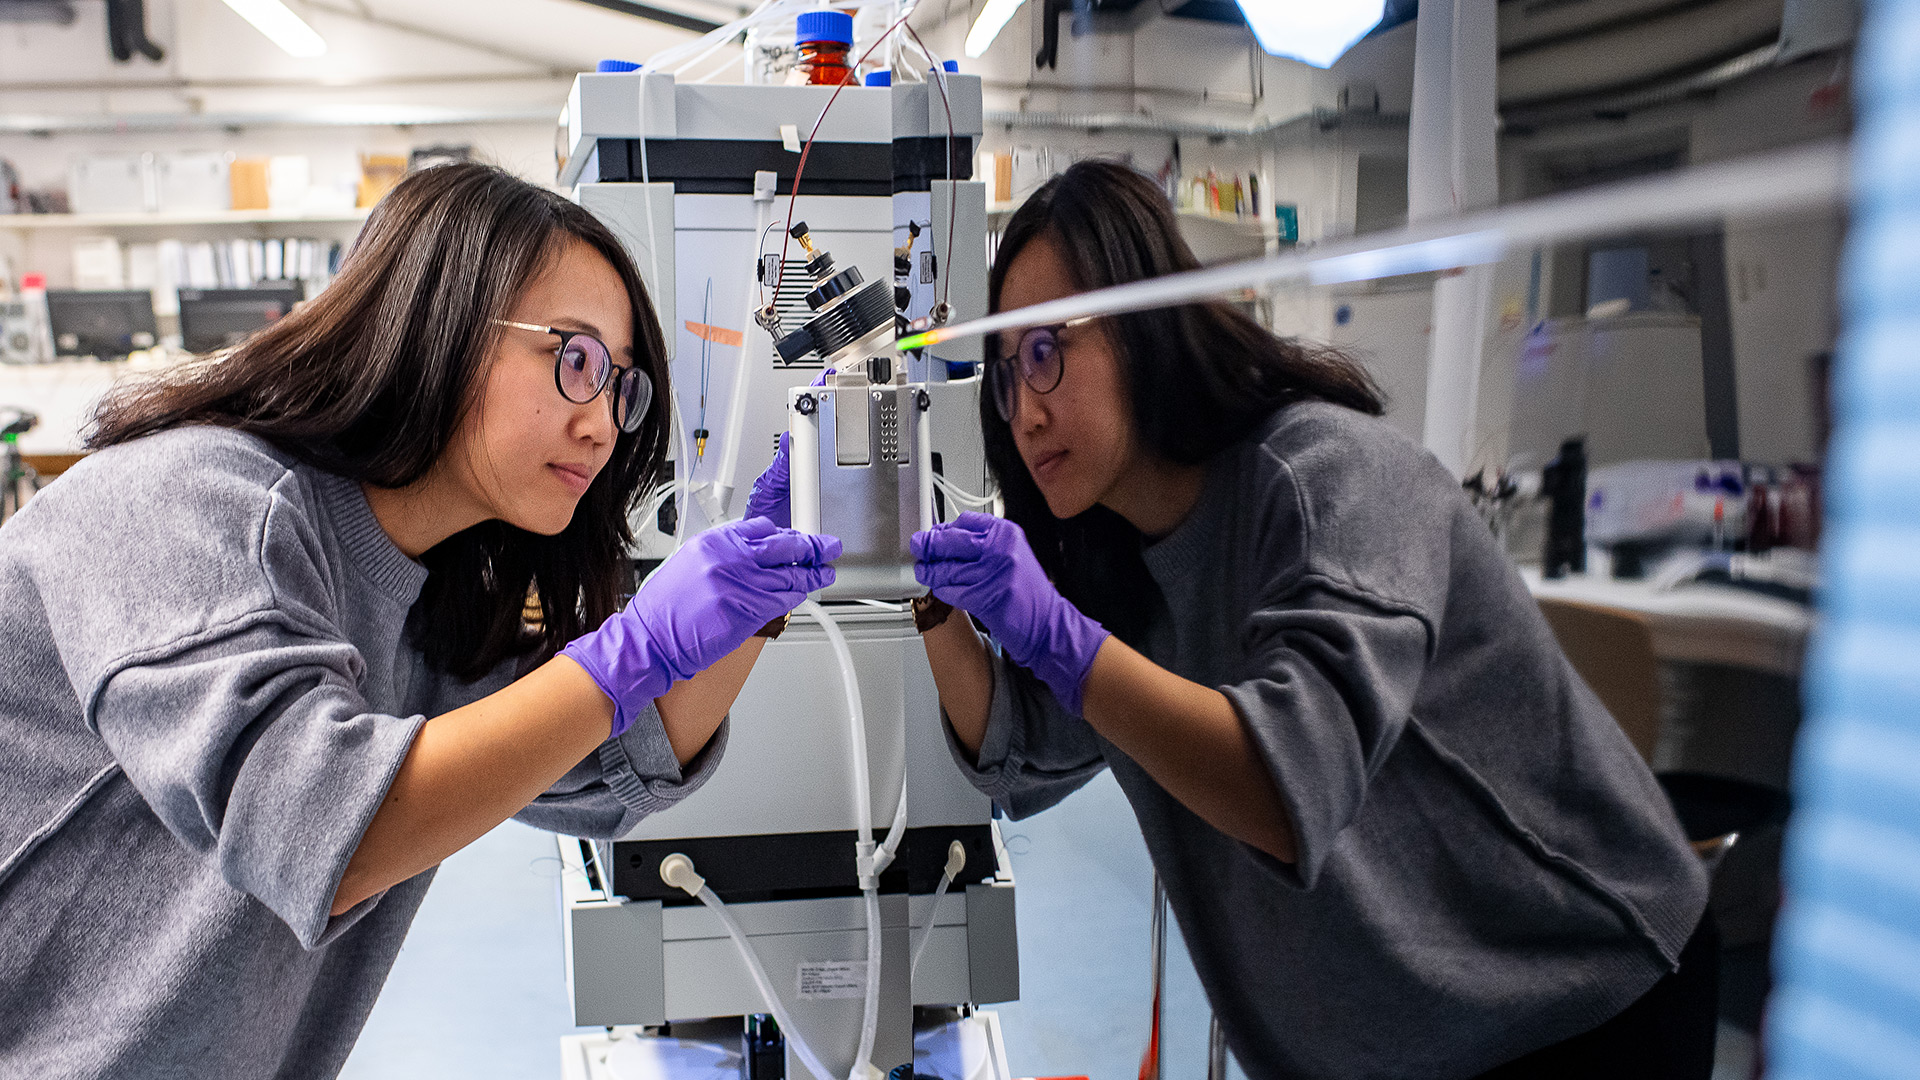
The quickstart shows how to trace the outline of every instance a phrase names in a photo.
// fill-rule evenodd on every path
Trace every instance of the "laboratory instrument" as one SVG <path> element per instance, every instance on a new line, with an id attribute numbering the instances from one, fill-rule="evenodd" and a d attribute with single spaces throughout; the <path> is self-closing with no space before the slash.
<path id="1" fill-rule="evenodd" d="M 980 79 L 944 70 L 889 85 L 727 85 L 682 81 L 660 60 L 641 67 L 579 74 L 562 117 L 560 183 L 611 227 L 634 256 L 664 328 L 672 365 L 673 480 L 644 499 L 635 517 L 635 564 L 643 571 L 700 533 L 744 514 L 748 487 L 788 433 L 793 526 L 843 540 L 835 585 L 814 595 L 765 649 L 731 713 L 724 757 L 704 789 L 609 843 L 562 839 L 568 972 L 576 1023 L 613 1028 L 608 1037 L 568 1043 L 569 1060 L 590 1075 L 631 1032 L 733 1031 L 742 1074 L 833 1077 L 876 1075 L 972 1047 L 970 1060 L 1006 1073 L 996 1025 L 975 1007 L 1018 996 L 1013 883 L 987 800 L 956 769 L 945 744 L 934 683 L 906 601 L 926 592 L 914 582 L 909 537 L 988 493 L 977 419 L 979 342 L 902 352 L 894 342 L 903 331 L 985 314 L 985 190 L 970 174 L 981 125 Z M 834 58 L 855 68 L 892 41 L 851 41 L 852 50 L 810 49 L 813 74 Z M 842 28 L 806 25 L 816 45 Z"/>

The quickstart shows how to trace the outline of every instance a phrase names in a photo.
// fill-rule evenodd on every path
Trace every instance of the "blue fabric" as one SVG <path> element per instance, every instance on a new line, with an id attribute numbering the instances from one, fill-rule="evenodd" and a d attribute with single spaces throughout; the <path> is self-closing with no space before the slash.
<path id="1" fill-rule="evenodd" d="M 1796 814 L 1789 831 L 1785 876 L 1787 901 L 1777 937 L 1775 994 L 1768 1029 L 1771 1076 L 1782 1079 L 1920 1076 L 1920 663 L 1920 401 L 1920 182 L 1920 4 L 1874 0 L 1859 43 L 1856 96 L 1861 108 L 1854 149 L 1852 230 L 1843 268 L 1842 297 L 1847 326 L 1835 379 L 1836 430 L 1829 453 L 1822 626 L 1807 669 L 1807 717 L 1796 756 Z"/>

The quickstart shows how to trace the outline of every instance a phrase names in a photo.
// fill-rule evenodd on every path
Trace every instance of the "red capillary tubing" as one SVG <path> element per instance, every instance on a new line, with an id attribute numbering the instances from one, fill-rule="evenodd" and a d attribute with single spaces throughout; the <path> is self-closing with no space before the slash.
<path id="1" fill-rule="evenodd" d="M 853 76 L 879 46 L 906 22 L 910 12 L 903 15 L 887 28 L 848 69 L 848 74 L 835 89 L 809 133 L 798 163 L 790 195 L 788 216 L 786 221 L 780 260 L 780 274 L 783 278 L 789 246 L 795 205 L 800 187 L 801 178 L 817 133 L 842 90 L 853 82 Z M 778 295 L 778 279 L 776 279 L 776 298 Z"/>

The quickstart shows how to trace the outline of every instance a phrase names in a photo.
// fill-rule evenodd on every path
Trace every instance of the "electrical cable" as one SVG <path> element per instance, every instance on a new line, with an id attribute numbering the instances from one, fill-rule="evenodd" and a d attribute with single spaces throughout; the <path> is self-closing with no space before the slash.
<path id="1" fill-rule="evenodd" d="M 940 258 L 943 263 L 950 262 L 952 258 L 957 205 L 957 181 L 953 174 L 953 143 L 955 135 L 953 118 L 947 87 L 944 63 L 923 43 L 912 26 L 905 26 L 906 32 L 930 61 L 933 80 L 940 93 L 947 125 L 945 170 L 949 184 L 950 201 L 948 218 L 947 243 Z M 943 264 L 938 270 L 941 280 L 941 303 L 950 312 L 950 291 L 952 275 Z"/>
<path id="2" fill-rule="evenodd" d="M 712 342 L 710 336 L 712 324 L 712 303 L 713 281 L 710 276 L 706 281 L 701 325 L 704 329 L 699 336 L 701 346 L 699 392 L 699 410 L 696 428 L 694 434 L 696 450 L 695 462 L 696 466 L 702 461 L 709 435 L 706 425 L 712 358 Z"/>

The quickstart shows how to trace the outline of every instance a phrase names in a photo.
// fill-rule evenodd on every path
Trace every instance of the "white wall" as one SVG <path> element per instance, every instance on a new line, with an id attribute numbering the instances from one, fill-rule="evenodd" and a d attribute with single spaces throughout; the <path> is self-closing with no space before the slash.
<path id="1" fill-rule="evenodd" d="M 1833 348 L 1840 322 L 1836 293 L 1844 221 L 1824 213 L 1783 219 L 1727 221 L 1725 259 L 1731 314 L 1738 430 L 1742 457 L 1759 462 L 1809 461 L 1818 457 L 1815 389 L 1809 362 L 1812 355 Z M 1528 155 L 1670 143 L 1686 145 L 1688 161 L 1695 164 L 1730 159 L 1812 141 L 1844 137 L 1850 122 L 1846 64 L 1830 55 L 1756 73 L 1708 96 L 1638 113 L 1626 119 L 1552 128 L 1530 137 L 1507 137 L 1501 146 L 1508 198 L 1523 197 Z M 1499 442 L 1499 432 L 1489 432 L 1489 444 Z M 1501 357 L 1511 372 L 1511 352 Z M 1511 393 L 1510 381 L 1497 391 Z"/>
<path id="2" fill-rule="evenodd" d="M 1818 459 L 1823 449 L 1818 443 L 1817 392 L 1812 356 L 1833 349 L 1840 323 L 1835 284 L 1845 225 L 1836 216 L 1815 219 L 1729 222 L 1725 233 L 1741 457 L 1761 462 L 1810 462 Z"/>
<path id="3" fill-rule="evenodd" d="M 1423 433 L 1433 294 L 1429 283 L 1386 289 L 1360 291 L 1331 298 L 1336 317 L 1328 336 L 1330 343 L 1348 352 L 1366 367 L 1387 399 L 1386 421 L 1410 439 L 1420 443 Z M 1338 321 L 1342 307 L 1346 310 L 1346 323 Z"/>

